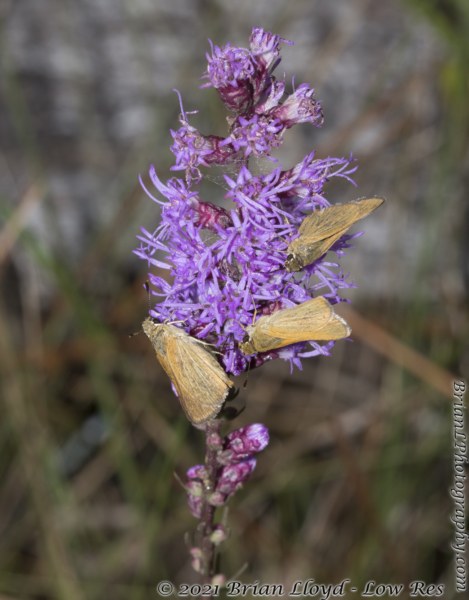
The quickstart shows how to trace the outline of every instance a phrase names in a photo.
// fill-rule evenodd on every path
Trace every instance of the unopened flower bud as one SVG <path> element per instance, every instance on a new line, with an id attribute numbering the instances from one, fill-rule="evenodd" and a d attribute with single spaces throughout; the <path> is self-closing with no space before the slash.
<path id="1" fill-rule="evenodd" d="M 191 549 L 190 547 L 190 553 L 193 557 L 194 558 L 202 558 L 203 554 L 201 548 L 196 547 L 192 547 Z"/>
<path id="2" fill-rule="evenodd" d="M 194 496 L 201 497 L 203 494 L 203 488 L 202 484 L 198 481 L 197 481 L 192 480 L 187 482 L 187 488 L 190 494 Z"/>
<path id="3" fill-rule="evenodd" d="M 191 562 L 192 567 L 196 572 L 201 573 L 203 572 L 203 568 L 202 561 L 200 558 L 194 558 Z"/>
<path id="4" fill-rule="evenodd" d="M 278 105 L 280 100 L 284 94 L 285 86 L 285 82 L 278 82 L 275 77 L 272 76 L 270 85 L 266 88 L 260 97 L 254 108 L 254 112 L 257 114 L 262 114 L 267 112 Z"/>
<path id="5" fill-rule="evenodd" d="M 188 469 L 187 473 L 187 477 L 190 479 L 203 479 L 203 476 L 201 476 L 201 471 L 205 472 L 205 469 L 203 465 L 196 465 Z"/>
<path id="6" fill-rule="evenodd" d="M 210 541 L 216 545 L 217 545 L 221 543 L 226 540 L 229 536 L 227 530 L 221 525 L 217 525 L 214 530 L 210 535 Z"/>
<path id="7" fill-rule="evenodd" d="M 218 574 L 214 576 L 211 581 L 212 586 L 223 586 L 226 582 L 226 576 L 222 574 Z"/>
<path id="8" fill-rule="evenodd" d="M 217 491 L 229 495 L 233 494 L 243 482 L 247 480 L 249 476 L 253 471 L 256 465 L 256 459 L 253 457 L 244 459 L 238 463 L 233 465 L 229 465 L 224 467 L 217 486 Z"/>
<path id="9" fill-rule="evenodd" d="M 264 449 L 267 445 L 269 441 L 269 434 L 267 428 L 262 424 L 252 424 L 230 433 L 225 439 L 225 449 L 219 453 L 217 459 L 220 464 L 228 465 L 232 465 L 249 456 Z"/>
<path id="10" fill-rule="evenodd" d="M 227 448 L 232 450 L 239 454 L 243 453 L 243 454 L 261 451 L 269 444 L 269 433 L 265 425 L 259 423 L 249 425 L 232 432 L 226 436 L 227 444 Z"/>
<path id="11" fill-rule="evenodd" d="M 213 433 L 208 436 L 207 441 L 207 445 L 213 450 L 219 449 L 222 448 L 223 444 L 223 439 L 220 435 L 216 433 Z"/>
<path id="12" fill-rule="evenodd" d="M 196 518 L 200 519 L 202 515 L 202 498 L 198 496 L 195 496 L 191 494 L 188 494 L 188 504 L 192 515 Z"/>
<path id="13" fill-rule="evenodd" d="M 217 491 L 211 494 L 208 499 L 209 503 L 213 506 L 221 506 L 225 504 L 226 498 L 225 494 L 218 490 L 218 485 L 217 487 Z"/>

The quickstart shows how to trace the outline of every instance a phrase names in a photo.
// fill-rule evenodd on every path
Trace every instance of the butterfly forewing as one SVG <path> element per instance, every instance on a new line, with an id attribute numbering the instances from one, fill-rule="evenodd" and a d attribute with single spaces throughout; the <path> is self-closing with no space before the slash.
<path id="1" fill-rule="evenodd" d="M 219 412 L 228 392 L 227 385 L 231 386 L 232 384 L 217 362 L 206 350 L 196 343 L 191 342 L 183 343 L 176 339 L 170 341 L 168 345 L 168 354 L 177 355 L 178 368 L 173 380 L 181 403 L 189 419 L 195 423 L 202 423 L 215 417 Z"/>
<path id="2" fill-rule="evenodd" d="M 318 297 L 290 309 L 279 311 L 273 314 L 270 321 L 262 328 L 264 333 L 276 338 L 283 338 L 282 346 L 302 341 L 339 339 L 347 336 L 350 332 L 344 321 L 335 314 L 331 305 L 324 297 Z"/>
<path id="3" fill-rule="evenodd" d="M 351 331 L 347 324 L 342 318 L 335 314 L 331 305 L 324 297 L 318 297 L 292 308 L 278 311 L 270 315 L 261 317 L 254 325 L 248 328 L 250 340 L 240 345 L 241 351 L 246 354 L 260 353 L 303 341 L 319 341 L 340 339 L 349 335 Z"/>
<path id="4" fill-rule="evenodd" d="M 355 223 L 369 214 L 381 205 L 386 200 L 382 198 L 374 197 L 375 198 L 362 199 L 342 205 L 335 205 L 313 212 L 304 219 L 298 231 L 300 235 L 289 244 L 290 254 L 285 264 L 286 269 L 290 272 L 297 271 L 312 263 L 326 253 L 333 244 Z"/>
<path id="5" fill-rule="evenodd" d="M 314 212 L 304 219 L 299 229 L 299 233 L 308 238 L 310 242 L 318 241 L 331 236 L 345 229 L 346 230 L 355 222 L 361 218 L 359 204 L 353 202 L 343 205 L 335 205 Z"/>
<path id="6" fill-rule="evenodd" d="M 187 416 L 194 423 L 202 423 L 216 417 L 228 393 L 229 389 L 233 384 L 221 367 L 208 351 L 203 348 L 198 341 L 191 337 L 182 330 L 171 325 L 154 323 L 152 319 L 147 318 L 143 324 L 143 328 L 152 343 L 157 355 L 158 360 L 176 388 L 180 402 Z"/>

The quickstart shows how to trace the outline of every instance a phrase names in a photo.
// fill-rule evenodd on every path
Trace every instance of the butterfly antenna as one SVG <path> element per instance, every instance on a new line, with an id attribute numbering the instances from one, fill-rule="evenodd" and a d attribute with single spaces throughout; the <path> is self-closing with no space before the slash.
<path id="1" fill-rule="evenodd" d="M 149 310 L 151 309 L 150 298 L 150 294 L 149 281 L 147 280 L 144 284 L 145 289 L 147 290 L 149 302 Z M 129 334 L 129 338 L 133 337 L 143 332 L 143 329 L 141 329 L 137 332 L 136 332 Z"/>
<path id="2" fill-rule="evenodd" d="M 145 280 L 147 281 L 144 284 L 144 286 L 146 290 L 148 295 L 148 299 L 149 311 L 151 310 L 151 296 L 150 291 L 149 280 Z"/>
<path id="3" fill-rule="evenodd" d="M 248 368 L 246 378 L 243 384 L 243 388 L 246 389 L 249 375 L 252 359 L 251 359 L 248 364 Z"/>
<path id="4" fill-rule="evenodd" d="M 254 307 L 254 310 L 253 321 L 252 325 L 254 325 L 256 316 L 257 314 L 257 309 L 252 292 L 249 290 L 251 297 L 252 303 Z"/>

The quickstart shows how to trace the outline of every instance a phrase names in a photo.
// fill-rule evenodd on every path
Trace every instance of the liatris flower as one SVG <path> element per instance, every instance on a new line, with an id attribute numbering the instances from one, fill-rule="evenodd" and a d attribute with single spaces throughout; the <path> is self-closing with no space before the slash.
<path id="1" fill-rule="evenodd" d="M 140 245 L 134 252 L 149 265 L 168 270 L 172 282 L 149 273 L 153 296 L 162 299 L 149 313 L 160 322 L 169 320 L 189 334 L 216 346 L 218 359 L 225 371 L 236 375 L 272 359 L 281 358 L 302 369 L 301 359 L 321 354 L 328 355 L 335 342 L 302 342 L 245 357 L 238 347 L 254 318 L 303 303 L 320 293 L 333 304 L 341 301 L 340 292 L 354 286 L 336 262 L 329 262 L 324 255 L 298 273 L 290 273 L 284 268 L 288 245 L 285 236 L 293 240 L 307 213 L 330 205 L 324 195 L 324 185 L 334 177 L 349 178 L 356 169 L 353 158 L 316 158 L 313 151 L 298 164 L 284 169 L 279 164 L 268 174 L 256 176 L 248 169 L 251 156 L 277 161 L 270 153 L 280 146 L 288 129 L 299 123 L 307 122 L 319 128 L 323 122 L 322 107 L 314 98 L 314 90 L 305 82 L 285 96 L 286 82 L 277 80 L 273 73 L 280 60 L 280 42 L 292 44 L 269 32 L 254 27 L 248 50 L 227 45 L 221 48 L 213 45 L 202 87 L 215 87 L 227 109 L 235 113 L 227 118 L 228 130 L 225 137 L 202 134 L 189 121 L 189 116 L 198 111 L 185 112 L 179 93 L 181 127 L 172 133 L 174 142 L 171 148 L 176 158 L 172 171 L 184 171 L 184 179 L 173 178 L 163 183 L 153 166 L 150 171 L 151 180 L 165 200 L 156 199 L 144 188 L 147 194 L 161 206 L 161 223 L 153 232 L 141 228 Z M 206 423 L 206 464 L 193 467 L 187 472 L 186 489 L 191 512 L 199 521 L 200 544 L 191 548 L 194 569 L 204 574 L 206 582 L 221 581 L 224 577 L 213 573 L 214 545 L 226 539 L 226 529 L 213 523 L 215 507 L 223 505 L 252 473 L 257 463 L 253 455 L 268 444 L 268 430 L 261 424 L 251 425 L 233 432 L 224 438 L 220 436 L 221 421 L 214 419 Z M 239 165 L 237 177 L 225 176 L 227 209 L 202 200 L 195 186 L 203 175 L 202 170 L 213 165 Z M 356 235 L 342 235 L 330 248 L 340 258 Z M 157 257 L 158 252 L 166 253 L 165 261 Z M 205 231 L 211 232 L 209 243 Z"/>

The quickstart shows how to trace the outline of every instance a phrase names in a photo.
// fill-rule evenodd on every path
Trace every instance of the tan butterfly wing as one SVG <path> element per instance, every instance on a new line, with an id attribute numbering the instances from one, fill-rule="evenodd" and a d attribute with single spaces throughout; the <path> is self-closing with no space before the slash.
<path id="1" fill-rule="evenodd" d="M 299 233 L 303 235 L 311 243 L 315 242 L 340 234 L 339 236 L 355 223 L 368 215 L 381 205 L 385 200 L 381 198 L 374 197 L 355 201 L 342 205 L 336 205 L 328 207 L 322 210 L 315 211 L 305 218 L 299 229 Z"/>
<path id="2" fill-rule="evenodd" d="M 152 343 L 160 363 L 176 388 L 180 402 L 188 418 L 194 423 L 202 423 L 216 417 L 233 383 L 218 363 L 201 345 L 182 330 L 170 325 L 154 323 L 151 319 L 147 318 L 143 324 L 143 328 Z"/>
<path id="3" fill-rule="evenodd" d="M 293 256 L 285 265 L 288 271 L 296 271 L 312 263 L 326 253 L 333 244 L 356 222 L 369 214 L 383 203 L 385 199 L 378 197 L 359 200 L 343 205 L 337 205 L 313 212 L 305 218 L 299 229 L 300 236 L 293 240 L 288 247 Z"/>
<path id="4" fill-rule="evenodd" d="M 182 340 L 174 337 L 167 342 L 167 354 L 172 370 L 172 380 L 177 391 L 182 406 L 189 419 L 194 423 L 202 423 L 216 417 L 228 393 L 229 389 L 233 384 L 216 360 L 200 345 L 196 342 Z"/>
<path id="5" fill-rule="evenodd" d="M 278 311 L 268 316 L 261 317 L 250 330 L 251 341 L 258 353 L 278 348 L 302 341 L 319 341 L 340 339 L 349 336 L 352 330 L 343 319 L 336 314 L 327 299 L 318 297 L 292 308 Z"/>

